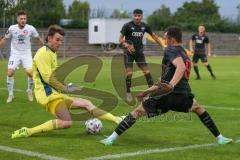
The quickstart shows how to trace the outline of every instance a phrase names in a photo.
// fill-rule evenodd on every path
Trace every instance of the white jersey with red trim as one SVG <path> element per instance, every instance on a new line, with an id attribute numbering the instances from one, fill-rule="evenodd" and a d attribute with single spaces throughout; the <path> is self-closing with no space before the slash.
<path id="1" fill-rule="evenodd" d="M 39 35 L 35 28 L 31 25 L 26 24 L 24 27 L 25 28 L 19 28 L 19 25 L 17 24 L 15 25 L 11 25 L 5 35 L 5 38 L 10 39 L 11 39 L 11 55 L 22 55 L 31 54 L 31 38 L 36 37 L 40 36 Z"/>

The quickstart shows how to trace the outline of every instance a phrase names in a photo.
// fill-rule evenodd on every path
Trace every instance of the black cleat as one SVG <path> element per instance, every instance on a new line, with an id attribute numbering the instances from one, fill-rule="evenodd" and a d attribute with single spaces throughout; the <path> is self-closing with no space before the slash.
<path id="1" fill-rule="evenodd" d="M 212 79 L 215 80 L 216 80 L 216 76 L 215 75 L 211 75 Z"/>
<path id="2" fill-rule="evenodd" d="M 202 78 L 199 77 L 195 78 L 195 80 L 202 80 L 200 79 Z"/>

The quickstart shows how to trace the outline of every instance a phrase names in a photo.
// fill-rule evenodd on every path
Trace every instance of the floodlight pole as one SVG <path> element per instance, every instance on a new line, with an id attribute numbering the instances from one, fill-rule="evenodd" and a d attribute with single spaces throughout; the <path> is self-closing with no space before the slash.
<path id="1" fill-rule="evenodd" d="M 240 22 L 240 3 L 237 7 L 238 11 L 237 23 L 239 24 Z"/>

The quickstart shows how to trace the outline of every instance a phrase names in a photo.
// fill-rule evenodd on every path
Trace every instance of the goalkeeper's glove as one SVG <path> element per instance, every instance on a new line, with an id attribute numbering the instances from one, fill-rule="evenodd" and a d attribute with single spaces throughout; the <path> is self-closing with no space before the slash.
<path id="1" fill-rule="evenodd" d="M 64 86 L 63 92 L 68 93 L 72 93 L 76 91 L 81 91 L 83 88 L 83 86 L 78 86 L 72 84 L 72 83 L 68 83 L 70 84 Z"/>

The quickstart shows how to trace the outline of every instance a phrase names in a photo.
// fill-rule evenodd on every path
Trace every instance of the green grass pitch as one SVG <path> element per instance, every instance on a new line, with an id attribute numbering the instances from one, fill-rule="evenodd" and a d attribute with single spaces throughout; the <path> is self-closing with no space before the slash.
<path id="1" fill-rule="evenodd" d="M 109 135 L 117 125 L 107 122 L 103 122 L 104 127 L 100 135 L 89 135 L 85 133 L 84 126 L 84 122 L 75 122 L 71 129 L 53 131 L 48 133 L 38 134 L 25 139 L 10 139 L 11 133 L 15 130 L 23 126 L 32 127 L 53 118 L 53 116 L 46 112 L 40 105 L 35 102 L 28 102 L 26 92 L 27 80 L 23 69 L 18 70 L 15 75 L 15 92 L 15 98 L 14 102 L 10 104 L 6 104 L 7 92 L 5 83 L 7 67 L 7 61 L 0 61 L 0 128 L 0 146 L 6 146 L 45 154 L 60 157 L 67 159 L 85 159 L 91 157 L 134 152 L 141 150 L 158 149 L 176 147 L 182 147 L 195 144 L 206 144 L 215 142 L 215 139 L 207 129 L 203 126 L 198 117 L 193 114 L 179 114 L 170 112 L 164 117 L 148 120 L 143 119 L 136 124 L 119 138 L 117 142 L 111 147 L 107 147 L 99 144 L 99 140 L 103 139 L 105 135 Z M 195 74 L 192 70 L 190 82 L 193 92 L 200 103 L 204 105 L 215 121 L 222 134 L 235 140 L 240 139 L 240 105 L 239 100 L 240 94 L 239 90 L 240 86 L 240 57 L 222 57 L 210 58 L 210 62 L 218 80 L 212 80 L 206 69 L 200 62 L 199 67 L 202 80 L 198 81 L 194 80 Z M 229 145 L 209 147 L 204 147 L 171 152 L 150 154 L 123 158 L 122 159 L 140 160 L 147 159 L 156 159 L 201 160 L 211 159 L 212 160 L 236 160 L 240 158 L 239 149 L 240 151 L 240 143 L 234 143 Z M 89 83 L 81 81 L 87 67 L 82 67 L 72 73 L 67 79 L 68 81 L 101 90 L 105 90 L 117 95 L 111 83 L 110 74 L 110 68 L 111 58 L 103 58 L 103 67 L 95 83 Z M 22 159 L 26 160 L 35 159 L 42 159 L 19 154 L 7 152 L 0 149 L 0 159 L 6 159 L 17 160 Z M 121 115 L 129 112 L 134 108 L 129 106 L 119 99 L 118 106 L 111 112 L 117 115 Z M 161 63 L 161 57 L 147 57 L 148 62 Z M 173 119 L 177 115 L 182 116 L 182 119 Z M 91 97 L 94 103 L 98 104 L 99 102 Z M 234 108 L 237 110 L 231 110 L 227 108 Z M 212 108 L 207 106 L 214 106 Z M 135 75 L 141 74 L 140 72 Z M 144 88 L 143 85 L 140 89 Z"/>

